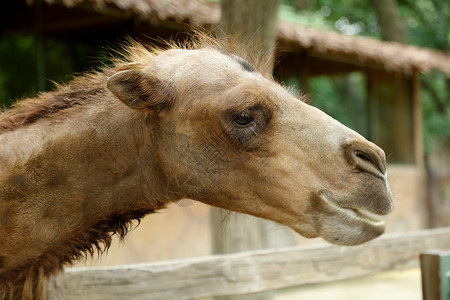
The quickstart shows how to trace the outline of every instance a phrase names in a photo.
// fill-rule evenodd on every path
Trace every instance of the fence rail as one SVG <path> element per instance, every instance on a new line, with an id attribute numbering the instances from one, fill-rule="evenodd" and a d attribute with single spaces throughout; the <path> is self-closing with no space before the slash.
<path id="1" fill-rule="evenodd" d="M 213 296 L 251 293 L 295 286 L 305 284 L 327 282 L 369 275 L 391 270 L 400 270 L 419 266 L 419 254 L 430 249 L 450 250 L 450 227 L 405 233 L 386 235 L 366 244 L 353 247 L 345 247 L 329 245 L 307 247 L 303 246 L 246 252 L 198 258 L 111 267 L 69 270 L 60 276 L 53 278 L 49 284 L 49 299 L 150 299 L 192 299 Z"/>

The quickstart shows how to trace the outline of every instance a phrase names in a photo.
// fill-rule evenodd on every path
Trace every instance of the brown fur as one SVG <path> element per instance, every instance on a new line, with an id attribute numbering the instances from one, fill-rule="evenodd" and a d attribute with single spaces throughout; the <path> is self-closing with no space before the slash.
<path id="1" fill-rule="evenodd" d="M 38 98 L 26 99 L 15 104 L 12 110 L 6 112 L 1 115 L 0 124 L 0 134 L 9 131 L 13 130 L 18 127 L 28 125 L 33 123 L 39 119 L 48 117 L 61 111 L 79 105 L 81 105 L 90 100 L 103 90 L 99 88 L 94 89 L 89 89 L 73 91 L 61 91 L 56 94 L 52 93 L 43 93 Z"/>
<path id="2" fill-rule="evenodd" d="M 51 92 L 18 102 L 12 109 L 0 115 L 0 239 L 0 298 L 11 299 L 45 298 L 45 280 L 75 260 L 106 251 L 114 234 L 124 237 L 131 227 L 133 221 L 164 207 L 167 203 L 184 198 L 191 198 L 208 204 L 273 220 L 291 227 L 305 236 L 322 236 L 329 241 L 341 244 L 359 244 L 377 236 L 383 232 L 382 221 L 364 220 L 366 210 L 378 215 L 384 215 L 392 209 L 392 201 L 384 174 L 385 162 L 382 150 L 324 114 L 295 99 L 286 89 L 255 71 L 265 69 L 264 60 L 249 57 L 234 42 L 221 43 L 205 35 L 198 35 L 197 39 L 187 45 L 168 44 L 168 50 L 156 49 L 150 50 L 138 43 L 130 43 L 125 60 L 115 60 L 112 66 L 77 78 Z"/>

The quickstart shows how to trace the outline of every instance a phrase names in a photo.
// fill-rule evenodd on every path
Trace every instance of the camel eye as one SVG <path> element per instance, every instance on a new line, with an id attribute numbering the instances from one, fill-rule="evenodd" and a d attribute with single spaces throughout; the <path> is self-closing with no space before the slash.
<path id="1" fill-rule="evenodd" d="M 252 115 L 248 112 L 243 112 L 238 115 L 234 117 L 234 123 L 240 126 L 247 126 L 253 122 L 254 120 Z"/>

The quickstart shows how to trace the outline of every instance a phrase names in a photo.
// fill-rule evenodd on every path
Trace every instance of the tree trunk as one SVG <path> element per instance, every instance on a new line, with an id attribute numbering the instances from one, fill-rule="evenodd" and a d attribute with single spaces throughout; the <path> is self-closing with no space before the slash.
<path id="1" fill-rule="evenodd" d="M 404 23 L 400 16 L 398 9 L 397 4 L 395 0 L 371 0 L 372 7 L 375 9 L 377 15 L 377 19 L 382 31 L 383 40 L 390 41 L 394 41 L 402 43 L 406 43 L 406 28 Z"/>
<path id="2" fill-rule="evenodd" d="M 221 0 L 221 10 L 222 12 L 218 35 L 224 37 L 221 35 L 233 35 L 239 37 L 238 41 L 245 45 L 249 45 L 251 49 L 255 49 L 258 53 L 256 54 L 266 57 L 271 62 L 265 72 L 271 73 L 273 66 L 273 53 L 275 48 L 276 38 L 278 10 L 281 0 Z M 258 48 L 256 50 L 254 44 L 257 44 Z"/>
<path id="3" fill-rule="evenodd" d="M 266 64 L 263 71 L 271 75 L 273 67 L 273 53 L 275 48 L 276 38 L 276 27 L 278 10 L 281 0 L 221 0 L 222 16 L 218 31 L 219 38 L 223 38 L 227 35 L 236 36 L 238 42 L 243 44 L 246 49 L 255 49 L 257 55 L 261 55 L 267 58 L 270 63 Z M 220 209 L 212 208 L 211 221 L 213 229 L 212 230 L 213 251 L 218 254 L 223 253 L 228 253 L 265 248 L 269 247 L 267 231 L 268 226 L 267 221 L 238 213 L 233 213 L 229 216 L 229 220 L 223 221 L 223 213 Z M 216 300 L 268 300 L 273 299 L 274 292 L 264 292 L 248 295 L 215 297 Z M 257 43 L 258 49 L 254 48 Z"/>

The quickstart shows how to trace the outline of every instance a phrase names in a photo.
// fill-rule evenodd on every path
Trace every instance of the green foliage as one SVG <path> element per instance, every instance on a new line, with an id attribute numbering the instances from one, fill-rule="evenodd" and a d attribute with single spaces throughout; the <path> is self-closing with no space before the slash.
<path id="1" fill-rule="evenodd" d="M 313 12 L 309 11 L 297 11 L 294 7 L 287 5 L 281 5 L 279 13 L 279 18 L 283 20 L 287 21 L 291 23 L 303 25 L 307 24 L 309 26 L 317 28 L 326 29 L 330 30 L 333 29 L 333 25 L 319 9 Z"/>
<path id="2" fill-rule="evenodd" d="M 424 133 L 425 151 L 429 151 L 438 148 L 445 142 L 450 140 L 450 103 L 448 79 L 445 75 L 439 72 L 432 72 L 422 77 L 422 89 L 420 94 L 422 102 L 424 125 L 423 127 Z"/>
<path id="3" fill-rule="evenodd" d="M 0 108 L 9 106 L 16 100 L 26 97 L 34 96 L 41 91 L 51 90 L 54 86 L 53 82 L 61 83 L 69 81 L 71 75 L 77 72 L 81 72 L 99 65 L 106 55 L 106 50 L 78 41 L 66 41 L 48 38 L 43 41 L 42 45 L 42 54 L 40 57 L 38 49 L 40 45 L 36 38 L 32 35 L 28 34 L 9 34 L 0 37 L 0 68 Z M 45 77 L 43 82 L 45 86 L 40 86 L 38 64 L 41 59 L 44 67 L 41 71 Z"/>
<path id="4" fill-rule="evenodd" d="M 302 25 L 325 29 L 336 30 L 348 35 L 356 35 L 354 34 L 369 36 L 376 38 L 380 38 L 380 29 L 377 22 L 375 14 L 368 1 L 349 0 L 344 3 L 340 1 L 326 0 L 318 0 L 314 1 L 302 0 L 285 0 L 280 12 L 280 19 L 296 23 Z M 300 5 L 297 3 L 305 3 Z"/>
<path id="5" fill-rule="evenodd" d="M 32 36 L 2 36 L 0 39 L 0 66 L 0 105 L 5 106 L 9 105 L 13 100 L 27 94 L 32 94 L 37 88 L 37 55 L 33 48 L 34 44 L 34 40 Z"/>
<path id="6" fill-rule="evenodd" d="M 336 81 L 329 77 L 316 77 L 311 79 L 310 85 L 311 93 L 311 104 L 316 107 L 324 111 L 329 113 L 333 118 L 337 119 L 345 125 L 355 129 L 355 122 L 353 122 L 352 117 L 347 114 L 344 107 L 341 103 L 338 90 L 338 84 L 336 84 Z"/>
<path id="7" fill-rule="evenodd" d="M 445 50 L 450 50 L 449 44 L 450 36 L 450 22 L 449 18 L 450 14 L 450 1 L 444 0 L 397 0 L 404 20 L 406 21 L 409 35 L 409 42 L 414 45 Z"/>
<path id="8" fill-rule="evenodd" d="M 366 79 L 363 73 L 359 72 L 354 72 L 344 75 L 332 77 L 320 77 L 312 78 L 310 84 L 310 88 L 312 100 L 311 104 L 326 112 L 331 116 L 350 128 L 356 130 L 364 136 L 369 138 L 369 127 L 367 115 L 368 109 L 368 100 L 366 86 Z"/>

